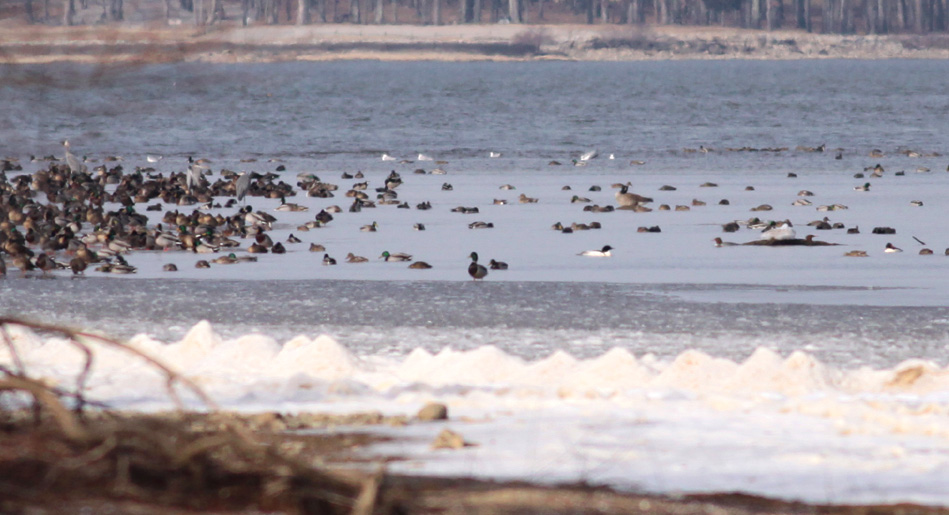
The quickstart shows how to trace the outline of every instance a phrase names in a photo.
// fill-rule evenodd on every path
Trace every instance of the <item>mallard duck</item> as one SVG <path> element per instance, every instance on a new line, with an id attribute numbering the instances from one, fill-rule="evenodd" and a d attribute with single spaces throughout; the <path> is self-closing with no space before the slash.
<path id="1" fill-rule="evenodd" d="M 389 253 L 388 251 L 384 251 L 381 255 L 380 258 L 386 261 L 394 262 L 398 262 L 411 261 L 413 256 L 403 253 Z"/>
<path id="2" fill-rule="evenodd" d="M 481 280 L 488 275 L 488 269 L 482 265 L 477 263 L 478 259 L 478 254 L 475 252 L 471 252 L 470 256 L 469 256 L 472 260 L 468 267 L 468 273 L 472 278 L 474 280 Z"/>
<path id="3" fill-rule="evenodd" d="M 275 211 L 282 212 L 303 212 L 308 211 L 308 207 L 293 203 L 287 203 L 284 196 L 281 196 L 281 204 L 275 208 Z"/>
<path id="4" fill-rule="evenodd" d="M 73 275 L 83 274 L 88 265 L 88 264 L 83 258 L 75 257 L 70 260 L 69 266 L 72 271 Z M 4 270 L 0 274 L 1 275 L 6 272 Z"/>
<path id="5" fill-rule="evenodd" d="M 489 269 L 494 270 L 507 270 L 509 265 L 505 262 L 496 261 L 495 259 L 491 259 L 489 263 Z"/>
<path id="6" fill-rule="evenodd" d="M 318 244 L 315 243 L 311 243 L 309 247 L 309 251 L 312 252 L 325 252 L 325 246 Z"/>
<path id="7" fill-rule="evenodd" d="M 355 255 L 351 252 L 347 254 L 346 261 L 349 263 L 363 263 L 368 262 L 368 258 L 361 256 Z"/>
<path id="8" fill-rule="evenodd" d="M 195 268 L 202 269 L 210 268 L 210 263 L 206 260 L 200 260 L 195 263 Z M 113 267 L 113 271 L 114 273 L 114 269 Z"/>
<path id="9" fill-rule="evenodd" d="M 238 261 L 236 254 L 231 253 L 226 256 L 222 256 L 215 259 L 210 262 L 218 264 L 236 264 Z"/>
<path id="10" fill-rule="evenodd" d="M 365 232 L 377 232 L 378 228 L 378 224 L 374 220 L 371 224 L 360 227 L 360 231 Z"/>
<path id="11" fill-rule="evenodd" d="M 870 191 L 870 183 L 868 182 L 863 185 L 855 186 L 854 189 L 856 191 Z"/>
<path id="12" fill-rule="evenodd" d="M 611 257 L 612 246 L 606 245 L 599 250 L 590 250 L 584 251 L 577 255 L 583 256 L 594 257 Z"/>
<path id="13" fill-rule="evenodd" d="M 416 261 L 409 265 L 408 268 L 413 269 L 430 269 L 433 267 L 427 263 L 423 261 Z"/>
<path id="14" fill-rule="evenodd" d="M 169 263 L 162 266 L 163 271 L 170 272 L 178 271 L 178 269 L 176 265 L 172 263 Z"/>
<path id="15" fill-rule="evenodd" d="M 574 195 L 571 200 L 571 203 L 578 203 L 576 202 L 584 203 L 588 203 L 592 201 L 589 198 L 581 197 L 577 195 Z"/>

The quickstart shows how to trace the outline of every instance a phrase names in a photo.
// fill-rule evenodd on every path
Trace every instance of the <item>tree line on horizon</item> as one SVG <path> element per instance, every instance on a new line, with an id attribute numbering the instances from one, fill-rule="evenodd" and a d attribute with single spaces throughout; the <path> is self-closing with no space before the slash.
<path id="1" fill-rule="evenodd" d="M 402 24 L 557 23 L 692 25 L 717 25 L 766 30 L 793 29 L 832 34 L 881 34 L 949 32 L 949 0 L 208 0 L 52 0 L 22 0 L 27 23 L 60 23 L 64 25 L 119 22 L 126 20 L 126 3 L 138 13 L 159 12 L 170 23 L 192 23 L 200 27 L 235 19 L 241 24 L 285 24 L 304 25 L 316 23 Z"/>

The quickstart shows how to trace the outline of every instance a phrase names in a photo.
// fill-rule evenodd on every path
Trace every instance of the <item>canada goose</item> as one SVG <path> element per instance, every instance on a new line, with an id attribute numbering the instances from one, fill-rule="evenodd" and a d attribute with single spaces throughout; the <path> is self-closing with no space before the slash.
<path id="1" fill-rule="evenodd" d="M 621 186 L 620 190 L 614 194 L 618 205 L 621 206 L 633 206 L 642 203 L 652 202 L 653 198 L 649 198 L 633 193 L 629 193 L 628 190 L 630 183 Z"/>

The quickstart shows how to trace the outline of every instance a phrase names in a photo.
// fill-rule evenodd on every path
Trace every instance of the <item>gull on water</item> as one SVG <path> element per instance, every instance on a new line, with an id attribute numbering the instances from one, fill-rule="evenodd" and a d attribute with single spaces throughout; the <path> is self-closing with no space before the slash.
<path id="1" fill-rule="evenodd" d="M 419 153 L 417 159 L 419 161 L 431 161 L 434 159 L 430 156 L 428 156 L 422 153 Z"/>
<path id="2" fill-rule="evenodd" d="M 383 153 L 381 157 L 382 162 L 383 161 L 394 161 L 398 159 L 392 156 L 387 153 Z"/>
<path id="3" fill-rule="evenodd" d="M 581 155 L 579 159 L 581 161 L 589 161 L 599 156 L 598 151 L 597 149 L 593 149 L 591 150 L 586 152 L 582 154 Z"/>

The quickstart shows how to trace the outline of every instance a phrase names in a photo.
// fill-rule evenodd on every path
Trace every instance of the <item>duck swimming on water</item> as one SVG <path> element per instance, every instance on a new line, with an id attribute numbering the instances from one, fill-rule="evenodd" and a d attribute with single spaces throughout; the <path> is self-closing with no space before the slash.
<path id="1" fill-rule="evenodd" d="M 582 252 L 578 255 L 582 256 L 593 257 L 611 257 L 612 246 L 606 245 L 599 250 L 589 250 Z"/>

